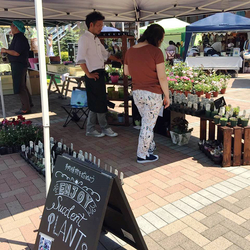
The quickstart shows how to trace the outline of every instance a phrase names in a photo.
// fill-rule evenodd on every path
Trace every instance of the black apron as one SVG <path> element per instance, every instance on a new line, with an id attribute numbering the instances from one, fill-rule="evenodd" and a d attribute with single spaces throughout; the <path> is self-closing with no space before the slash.
<path id="1" fill-rule="evenodd" d="M 95 72 L 99 73 L 99 79 L 94 80 L 96 79 L 88 78 L 85 74 L 85 82 L 87 94 L 88 104 L 89 109 L 93 112 L 98 113 L 105 113 L 108 111 L 107 106 L 106 86 L 106 84 L 105 77 L 106 73 L 104 69 L 99 69 L 91 72 L 91 73 L 95 73 Z"/>

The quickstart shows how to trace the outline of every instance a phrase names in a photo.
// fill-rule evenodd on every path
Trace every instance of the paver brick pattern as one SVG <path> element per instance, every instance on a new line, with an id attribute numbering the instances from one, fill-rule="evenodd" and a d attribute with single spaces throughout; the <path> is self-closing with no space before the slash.
<path id="1" fill-rule="evenodd" d="M 250 166 L 221 168 L 213 164 L 203 153 L 199 151 L 197 145 L 199 134 L 199 118 L 186 116 L 190 123 L 194 128 L 190 142 L 187 146 L 179 147 L 172 144 L 170 139 L 157 134 L 154 136 L 158 147 L 156 152 L 161 158 L 153 164 L 137 164 L 136 159 L 136 149 L 139 131 L 129 127 L 112 127 L 120 135 L 116 138 L 86 138 L 85 130 L 80 130 L 75 124 L 71 123 L 65 128 L 62 127 L 66 115 L 61 108 L 61 105 L 69 103 L 69 99 L 65 100 L 58 99 L 56 95 L 50 95 L 49 99 L 51 112 L 51 135 L 58 140 L 63 139 L 66 144 L 74 143 L 74 149 L 86 151 L 101 159 L 101 165 L 107 164 L 125 173 L 124 190 L 145 240 L 149 250 L 173 249 L 178 250 L 214 249 L 218 250 L 249 249 L 250 243 Z M 0 249 L 32 249 L 40 221 L 39 217 L 42 213 L 45 200 L 45 181 L 17 154 L 0 156 Z M 250 84 L 249 80 L 240 75 L 237 79 L 232 81 L 225 97 L 227 102 L 245 109 L 249 112 L 249 104 Z M 117 238 L 109 234 L 109 238 L 113 241 L 103 241 L 98 250 L 113 249 L 120 250 L 133 248 Z M 35 104 L 34 113 L 25 117 L 41 125 L 41 115 L 40 96 L 34 96 L 33 100 Z M 14 96 L 5 96 L 5 103 L 7 116 L 12 117 L 19 104 Z"/>

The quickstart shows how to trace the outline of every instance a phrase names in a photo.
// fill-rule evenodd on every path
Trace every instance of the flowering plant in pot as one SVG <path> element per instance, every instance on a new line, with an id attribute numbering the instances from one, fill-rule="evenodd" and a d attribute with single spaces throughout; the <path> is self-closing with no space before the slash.
<path id="1" fill-rule="evenodd" d="M 193 87 L 196 93 L 196 95 L 200 97 L 202 95 L 203 87 L 203 83 L 202 82 L 198 82 L 198 80 L 196 84 L 196 81 Z"/>
<path id="2" fill-rule="evenodd" d="M 220 89 L 221 94 L 225 94 L 227 86 L 228 86 L 229 81 L 231 77 L 230 75 L 219 75 L 218 78 L 221 85 L 221 91 Z"/>
<path id="3" fill-rule="evenodd" d="M 213 96 L 216 97 L 217 97 L 219 92 L 221 88 L 221 86 L 220 82 L 216 81 L 217 80 L 212 80 L 211 85 L 211 91 L 213 92 Z"/>
<path id="4" fill-rule="evenodd" d="M 41 126 L 37 126 L 33 125 L 31 121 L 26 121 L 24 117 L 20 116 L 16 117 L 18 118 L 12 118 L 8 120 L 6 119 L 2 120 L 2 121 L 0 125 L 0 154 L 17 152 L 20 150 L 20 146 L 24 144 L 28 145 L 29 141 L 35 141 L 42 140 L 43 138 L 43 130 Z"/>
<path id="5" fill-rule="evenodd" d="M 188 143 L 191 135 L 191 133 L 193 130 L 193 128 L 188 129 L 188 122 L 185 118 L 181 117 L 177 117 L 175 118 L 174 118 L 171 125 L 171 129 L 170 133 L 171 137 L 173 143 L 182 146 L 180 145 L 184 145 Z"/>
<path id="6" fill-rule="evenodd" d="M 118 71 L 114 71 L 110 73 L 111 82 L 115 84 L 116 83 L 118 83 L 119 77 L 119 72 Z"/>
<path id="7" fill-rule="evenodd" d="M 211 97 L 211 93 L 210 93 L 211 89 L 211 85 L 209 84 L 204 84 L 203 87 L 204 93 L 206 94 L 206 98 L 210 98 Z M 210 97 L 209 96 L 210 94 Z"/>

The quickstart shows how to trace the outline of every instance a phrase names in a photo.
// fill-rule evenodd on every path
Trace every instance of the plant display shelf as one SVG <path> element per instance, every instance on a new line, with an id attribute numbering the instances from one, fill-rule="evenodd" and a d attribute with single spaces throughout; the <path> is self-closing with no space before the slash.
<path id="1" fill-rule="evenodd" d="M 128 111 L 129 105 L 128 106 L 129 97 L 128 88 L 129 84 L 128 77 L 123 74 L 123 80 L 119 80 L 118 83 L 114 84 L 110 82 L 106 83 L 106 85 L 118 85 L 123 86 L 124 90 L 124 98 L 123 100 L 119 99 L 111 99 L 111 101 L 113 100 L 120 101 L 124 101 L 124 123 L 119 123 L 117 122 L 113 123 L 113 122 L 110 124 L 117 125 L 122 125 L 129 126 L 129 109 Z M 123 58 L 122 58 L 124 61 L 126 50 L 127 52 L 127 43 L 129 42 L 131 48 L 134 44 L 134 36 L 128 35 L 122 35 L 122 32 L 120 35 L 100 36 L 99 37 L 100 41 L 103 43 L 104 43 L 104 39 L 119 39 L 119 37 L 122 41 L 122 46 L 121 50 L 123 55 Z M 106 63 L 110 63 L 112 62 L 108 62 Z"/>
<path id="2" fill-rule="evenodd" d="M 212 118 L 202 117 L 200 119 L 200 141 L 207 140 L 215 140 L 216 135 L 217 136 L 217 140 L 223 143 L 223 154 L 222 167 L 236 166 L 243 165 L 250 165 L 250 126 L 244 127 L 237 126 L 233 127 L 223 126 L 215 124 Z M 216 125 L 217 127 L 217 135 L 216 133 Z"/>

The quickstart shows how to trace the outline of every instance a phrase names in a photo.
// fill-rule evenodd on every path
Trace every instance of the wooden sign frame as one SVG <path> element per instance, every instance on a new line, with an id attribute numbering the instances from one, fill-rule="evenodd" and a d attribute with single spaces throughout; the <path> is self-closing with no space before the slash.
<path id="1" fill-rule="evenodd" d="M 121 185 L 119 178 L 115 175 L 98 167 L 90 161 L 82 161 L 67 155 L 58 156 L 54 170 L 51 183 L 35 245 L 34 250 L 39 250 L 44 249 L 51 250 L 66 249 L 93 250 L 97 249 L 100 236 L 102 230 L 110 232 L 129 244 L 139 250 L 148 250 L 140 231 Z"/>

